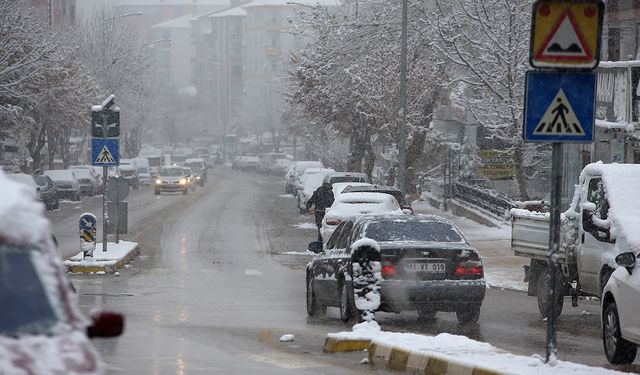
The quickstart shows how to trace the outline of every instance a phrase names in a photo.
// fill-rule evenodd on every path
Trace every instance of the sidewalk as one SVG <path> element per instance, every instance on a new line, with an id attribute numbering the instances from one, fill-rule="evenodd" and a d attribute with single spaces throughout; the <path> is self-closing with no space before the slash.
<path id="1" fill-rule="evenodd" d="M 479 251 L 482 257 L 485 271 L 485 278 L 489 287 L 526 291 L 528 286 L 523 281 L 524 275 L 523 266 L 529 264 L 528 258 L 514 256 L 510 246 L 511 230 L 509 223 L 505 223 L 498 227 L 489 227 L 463 217 L 454 216 L 451 212 L 444 212 L 432 206 L 426 201 L 417 200 L 412 203 L 415 214 L 433 214 L 446 217 L 453 221 L 463 233 L 471 244 Z"/>

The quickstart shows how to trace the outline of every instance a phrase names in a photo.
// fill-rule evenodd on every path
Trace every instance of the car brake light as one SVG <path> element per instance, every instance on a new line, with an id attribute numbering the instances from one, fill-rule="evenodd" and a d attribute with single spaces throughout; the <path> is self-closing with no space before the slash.
<path id="1" fill-rule="evenodd" d="M 330 219 L 326 220 L 327 224 L 330 225 L 338 225 L 340 224 L 342 220 L 338 219 Z"/>
<path id="2" fill-rule="evenodd" d="M 481 261 L 464 261 L 457 264 L 453 271 L 454 275 L 459 276 L 483 276 L 483 266 Z"/>
<path id="3" fill-rule="evenodd" d="M 395 276 L 396 272 L 395 267 L 394 265 L 383 265 L 381 268 L 381 274 L 383 278 L 389 278 L 393 276 Z"/>

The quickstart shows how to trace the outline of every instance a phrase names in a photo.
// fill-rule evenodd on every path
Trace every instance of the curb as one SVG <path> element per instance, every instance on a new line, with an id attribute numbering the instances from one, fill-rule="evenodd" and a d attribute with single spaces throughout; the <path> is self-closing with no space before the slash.
<path id="1" fill-rule="evenodd" d="M 68 273 L 94 273 L 103 272 L 108 274 L 112 274 L 122 268 L 140 253 L 139 245 L 136 245 L 133 249 L 128 252 L 125 256 L 118 260 L 98 261 L 91 265 L 72 265 L 73 261 L 65 260 L 65 265 Z"/>
<path id="2" fill-rule="evenodd" d="M 323 348 L 323 352 L 327 353 L 348 352 L 357 351 L 361 351 L 369 349 L 371 342 L 370 340 L 344 340 L 328 337 L 327 337 Z"/>
<path id="3" fill-rule="evenodd" d="M 503 373 L 475 366 L 457 362 L 453 362 L 444 357 L 431 354 L 426 354 L 414 352 L 408 350 L 382 344 L 372 342 L 368 350 L 368 358 L 370 363 L 376 363 L 385 364 L 389 369 L 397 371 L 406 371 L 419 373 L 427 375 L 503 375 Z"/>

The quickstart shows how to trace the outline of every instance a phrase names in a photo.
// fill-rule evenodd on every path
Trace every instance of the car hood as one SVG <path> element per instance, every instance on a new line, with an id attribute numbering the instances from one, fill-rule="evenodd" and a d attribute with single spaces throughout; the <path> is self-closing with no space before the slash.
<path id="1" fill-rule="evenodd" d="M 78 331 L 52 336 L 27 336 L 19 338 L 11 338 L 0 335 L 0 374 L 24 373 L 29 374 L 53 374 L 57 375 L 76 374 L 101 374 L 103 369 L 98 355 L 86 335 Z"/>
<path id="2" fill-rule="evenodd" d="M 169 182 L 171 183 L 175 182 L 179 182 L 182 179 L 186 179 L 186 177 L 182 176 L 159 176 L 158 178 L 163 181 Z"/>

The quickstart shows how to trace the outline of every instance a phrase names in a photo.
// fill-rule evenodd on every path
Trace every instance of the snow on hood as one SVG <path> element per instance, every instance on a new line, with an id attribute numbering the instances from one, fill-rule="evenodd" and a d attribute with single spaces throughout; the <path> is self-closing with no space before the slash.
<path id="1" fill-rule="evenodd" d="M 33 244 L 44 243 L 50 240 L 51 236 L 50 225 L 49 221 L 44 217 L 44 205 L 39 201 L 35 190 L 24 184 L 12 180 L 2 171 L 0 171 L 0 204 L 0 242 L 8 242 L 18 244 Z"/>
<path id="2" fill-rule="evenodd" d="M 640 199 L 637 192 L 640 185 L 640 165 L 630 164 L 605 164 L 600 162 L 587 165 L 583 170 L 580 177 L 581 183 L 588 176 L 601 175 L 609 205 L 608 221 L 610 222 L 611 230 L 611 234 L 614 238 L 622 235 L 632 250 L 636 251 L 640 250 L 640 210 Z"/>
<path id="3" fill-rule="evenodd" d="M 67 334 L 50 336 L 25 336 L 18 338 L 9 338 L 0 336 L 0 374 L 48 374 L 55 375 L 98 374 L 102 373 L 102 367 L 97 353 L 85 335 L 77 330 Z"/>

